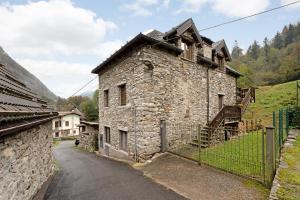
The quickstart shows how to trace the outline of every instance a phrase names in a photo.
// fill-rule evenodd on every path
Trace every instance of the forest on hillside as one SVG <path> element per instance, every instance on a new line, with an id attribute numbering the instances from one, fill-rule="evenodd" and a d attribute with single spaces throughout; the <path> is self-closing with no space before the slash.
<path id="1" fill-rule="evenodd" d="M 282 31 L 277 33 L 272 39 L 265 38 L 261 43 L 254 41 L 246 51 L 240 48 L 237 41 L 236 41 L 231 53 L 232 57 L 232 62 L 228 64 L 241 72 L 244 76 L 239 79 L 238 83 L 240 87 L 267 85 L 271 85 L 296 80 L 300 78 L 300 21 L 296 24 L 290 24 L 284 27 Z"/>

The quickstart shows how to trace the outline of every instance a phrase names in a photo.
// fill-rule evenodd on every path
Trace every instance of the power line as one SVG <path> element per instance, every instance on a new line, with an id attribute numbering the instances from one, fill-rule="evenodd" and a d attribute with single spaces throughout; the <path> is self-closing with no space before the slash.
<path id="1" fill-rule="evenodd" d="M 75 95 L 87 86 L 97 78 L 97 76 L 95 77 L 89 81 L 85 84 L 83 86 L 70 96 L 71 97 L 73 97 Z"/>
<path id="2" fill-rule="evenodd" d="M 294 2 L 293 2 L 286 4 L 276 7 L 275 7 L 271 9 L 256 13 L 240 18 L 226 22 L 219 24 L 209 27 L 202 29 L 198 30 L 200 31 L 203 31 L 215 28 L 229 24 L 239 21 L 249 18 L 259 15 L 274 11 L 275 10 L 276 10 L 286 7 L 299 3 L 300 3 L 300 1 L 296 1 Z"/>
<path id="3" fill-rule="evenodd" d="M 298 1 L 297 1 L 286 4 L 276 7 L 275 7 L 271 9 L 256 13 L 243 17 L 233 20 L 229 21 L 219 24 L 209 27 L 202 29 L 198 30 L 200 31 L 198 32 L 208 30 L 222 26 L 236 22 L 250 18 L 256 16 L 270 12 L 286 7 L 299 3 L 300 3 L 300 0 Z M 98 77 L 94 77 L 93 79 L 88 82 L 84 85 L 72 95 L 70 97 L 74 96 L 75 95 L 83 89 Z M 170 40 L 174 39 L 175 38 L 171 38 L 169 39 L 164 41 L 160 41 L 150 46 L 154 46 L 160 43 Z"/>

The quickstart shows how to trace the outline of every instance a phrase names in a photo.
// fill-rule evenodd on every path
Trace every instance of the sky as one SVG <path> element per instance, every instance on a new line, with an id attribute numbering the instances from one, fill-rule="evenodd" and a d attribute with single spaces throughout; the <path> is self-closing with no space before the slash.
<path id="1" fill-rule="evenodd" d="M 139 33 L 152 29 L 156 29 L 165 32 L 187 19 L 192 17 L 199 30 L 228 21 L 232 20 L 288 3 L 296 1 L 297 0 L 253 0 L 249 1 L 233 0 L 113 0 L 107 1 L 101 0 L 0 0 L 0 46 L 16 61 L 36 76 L 52 91 L 57 95 L 66 98 L 71 95 L 96 75 L 91 74 L 91 70 L 97 66 L 125 43 Z M 256 39 L 260 44 L 265 37 L 271 38 L 287 24 L 300 22 L 300 3 L 292 6 L 231 24 L 205 31 L 199 33 L 216 41 L 224 38 L 230 51 L 236 39 L 241 48 L 247 50 L 248 46 Z M 97 78 L 91 84 L 79 93 L 96 89 L 98 84 Z"/>

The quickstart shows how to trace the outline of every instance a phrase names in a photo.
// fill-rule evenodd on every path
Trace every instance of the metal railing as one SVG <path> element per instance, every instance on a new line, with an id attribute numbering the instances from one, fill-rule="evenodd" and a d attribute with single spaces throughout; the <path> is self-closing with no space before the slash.
<path id="1" fill-rule="evenodd" d="M 194 160 L 200 164 L 205 164 L 222 170 L 258 181 L 269 186 L 271 182 L 270 170 L 266 167 L 267 159 L 266 161 L 267 150 L 273 148 L 267 148 L 266 136 L 264 128 L 259 123 L 257 119 L 256 121 L 239 123 L 238 127 L 224 127 L 224 126 L 215 128 L 209 127 L 194 123 L 189 123 L 185 122 L 179 123 L 162 121 L 161 127 L 162 127 L 162 145 L 164 146 L 164 150 L 188 159 Z M 215 134 L 209 134 L 213 132 Z"/>

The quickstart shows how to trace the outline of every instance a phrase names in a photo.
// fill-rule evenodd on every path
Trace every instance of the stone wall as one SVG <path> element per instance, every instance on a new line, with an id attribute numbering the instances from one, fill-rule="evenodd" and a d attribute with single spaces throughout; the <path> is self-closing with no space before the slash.
<path id="1" fill-rule="evenodd" d="M 116 152 L 119 152 L 121 157 L 127 156 L 132 157 L 135 151 L 134 118 L 135 107 L 134 103 L 138 104 L 142 104 L 143 92 L 139 86 L 143 81 L 143 68 L 141 67 L 142 63 L 138 59 L 137 52 L 132 52 L 132 55 L 122 60 L 122 61 L 115 65 L 102 70 L 99 75 L 99 133 L 103 135 L 103 140 L 105 141 L 104 127 L 110 127 L 111 139 L 110 144 L 105 143 L 104 147 L 106 154 L 112 154 L 112 151 L 117 158 L 118 156 Z M 119 130 L 128 131 L 128 146 L 127 151 L 121 151 L 119 147 Z M 120 102 L 119 85 L 123 84 L 126 83 L 127 97 L 127 104 L 121 107 Z M 104 108 L 104 97 L 103 92 L 108 89 L 109 91 L 109 106 Z"/>
<path id="2" fill-rule="evenodd" d="M 51 121 L 33 128 L 18 133 L 4 139 L 0 139 L 0 200 L 26 200 L 32 198 L 43 184 L 53 172 L 52 139 L 52 130 Z"/>
<path id="3" fill-rule="evenodd" d="M 86 130 L 84 132 L 80 132 L 79 137 L 80 142 L 79 144 L 79 148 L 81 148 L 87 151 L 92 152 L 96 150 L 96 143 L 98 143 L 97 139 L 98 137 L 98 129 L 97 129 L 92 126 L 86 125 Z"/>
<path id="4" fill-rule="evenodd" d="M 119 130 L 123 130 L 128 131 L 128 151 L 120 151 L 122 155 L 133 156 L 136 148 L 138 156 L 143 159 L 147 159 L 156 153 L 160 151 L 161 142 L 160 133 L 160 120 L 164 119 L 171 122 L 196 123 L 205 125 L 207 122 L 207 73 L 210 73 L 210 120 L 218 113 L 218 94 L 224 94 L 224 103 L 228 105 L 234 105 L 236 97 L 236 78 L 215 69 L 209 69 L 196 63 L 157 49 L 146 47 L 133 52 L 130 56 L 120 62 L 105 69 L 99 74 L 100 86 L 100 116 L 99 125 L 100 133 L 104 134 L 104 126 L 111 127 L 111 143 L 108 148 L 119 149 Z M 124 84 L 126 83 L 128 104 L 125 106 L 120 106 L 119 91 L 118 85 Z M 103 91 L 109 88 L 109 107 L 104 107 Z"/>

